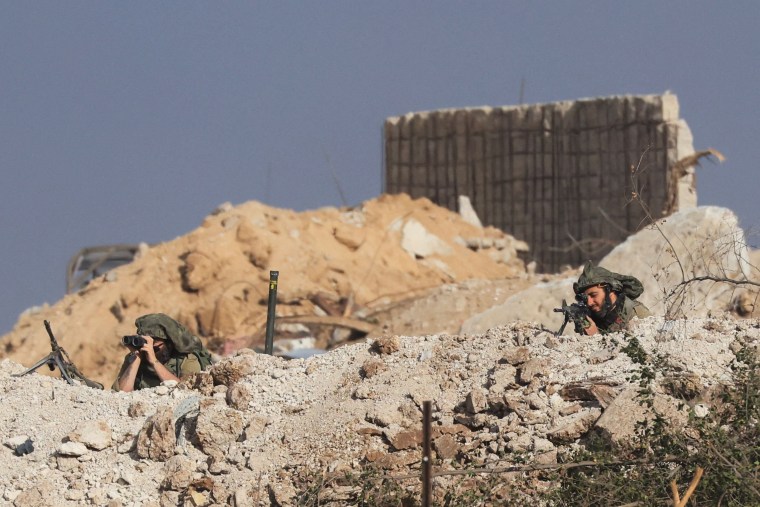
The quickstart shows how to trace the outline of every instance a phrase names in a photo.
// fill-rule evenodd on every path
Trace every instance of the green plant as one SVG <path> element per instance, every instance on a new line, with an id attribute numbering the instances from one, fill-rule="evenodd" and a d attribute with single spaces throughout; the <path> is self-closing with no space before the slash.
<path id="1" fill-rule="evenodd" d="M 760 364 L 754 351 L 744 350 L 739 352 L 733 365 L 734 383 L 724 388 L 720 401 L 721 405 L 702 418 L 691 416 L 685 428 L 676 431 L 656 411 L 654 418 L 641 425 L 636 445 L 628 449 L 610 449 L 602 445 L 590 443 L 585 449 L 574 454 L 571 460 L 593 460 L 599 463 L 598 467 L 572 469 L 556 475 L 557 487 L 550 495 L 549 501 L 555 506 L 598 506 L 631 504 L 642 505 L 673 505 L 669 492 L 673 480 L 679 490 L 685 490 L 699 466 L 704 469 L 704 474 L 689 504 L 695 506 L 760 506 Z M 622 466 L 619 461 L 633 458 L 645 459 L 646 463 Z"/>
<path id="2" fill-rule="evenodd" d="M 334 475 L 315 470 L 304 470 L 296 474 L 297 506 L 316 507 L 322 505 L 347 505 L 369 507 L 413 507 L 419 504 L 418 499 L 418 492 L 413 489 L 403 486 L 401 482 L 388 475 L 384 474 L 383 470 L 374 466 L 369 466 L 362 469 L 357 473 L 350 472 Z"/>

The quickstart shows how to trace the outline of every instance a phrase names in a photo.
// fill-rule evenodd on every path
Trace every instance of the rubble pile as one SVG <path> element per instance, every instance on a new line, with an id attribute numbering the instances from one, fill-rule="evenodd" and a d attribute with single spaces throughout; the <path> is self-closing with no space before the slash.
<path id="1" fill-rule="evenodd" d="M 624 445 L 634 435 L 636 422 L 648 416 L 636 395 L 640 388 L 634 375 L 643 367 L 623 350 L 635 337 L 649 356 L 663 357 L 654 386 L 654 406 L 675 425 L 689 416 L 716 410 L 716 388 L 731 381 L 731 364 L 739 348 L 760 346 L 760 324 L 757 320 L 701 319 L 667 321 L 654 317 L 639 321 L 627 337 L 620 333 L 604 337 L 556 336 L 535 325 L 519 322 L 474 335 L 384 336 L 306 359 L 287 360 L 243 349 L 178 385 L 170 382 L 155 388 L 131 393 L 101 391 L 36 374 L 12 378 L 24 368 L 9 360 L 0 361 L 0 443 L 0 456 L 8 466 L 0 468 L 3 501 L 16 506 L 79 505 L 142 506 L 191 505 L 298 505 L 297 479 L 309 470 L 328 476 L 377 467 L 389 474 L 419 473 L 422 440 L 421 409 L 424 401 L 432 401 L 434 467 L 439 471 L 465 467 L 505 467 L 519 459 L 531 463 L 555 463 L 595 433 L 614 445 Z M 355 491 L 326 482 L 321 505 L 350 505 Z M 454 477 L 436 477 L 436 491 Z M 410 481 L 409 488 L 419 488 L 419 481 Z"/>
<path id="2" fill-rule="evenodd" d="M 642 298 L 657 316 L 635 321 L 630 331 L 602 336 L 554 336 L 562 317 L 552 310 L 571 295 L 577 268 L 558 274 L 536 274 L 520 259 L 526 245 L 508 235 L 433 205 L 429 200 L 387 195 L 350 209 L 327 208 L 303 213 L 274 209 L 255 202 L 221 207 L 196 230 L 167 243 L 143 248 L 135 261 L 112 271 L 53 305 L 33 309 L 22 315 L 0 350 L 0 460 L 0 502 L 16 506 L 286 506 L 303 504 L 304 481 L 320 481 L 319 505 L 356 505 L 358 485 L 329 479 L 375 470 L 397 478 L 412 494 L 419 485 L 423 431 L 421 409 L 428 400 L 432 406 L 432 446 L 435 470 L 498 469 L 521 463 L 550 466 L 567 460 L 591 438 L 624 447 L 635 437 L 639 422 L 653 416 L 650 405 L 676 429 L 688 418 L 720 411 L 720 388 L 732 382 L 733 366 L 740 349 L 760 350 L 760 322 L 757 318 L 758 254 L 748 249 L 731 210 L 708 207 L 682 211 L 630 237 L 600 262 L 609 269 L 639 277 L 647 288 Z M 124 353 L 119 337 L 133 333 L 135 317 L 154 312 L 168 313 L 199 335 L 218 355 L 214 365 L 190 378 L 131 393 L 103 391 L 62 381 L 55 370 L 16 376 L 51 351 L 43 321 L 49 320 L 60 344 L 86 376 L 110 386 Z M 278 335 L 305 329 L 316 338 L 347 344 L 320 355 L 290 360 L 257 352 L 265 323 L 269 270 L 280 270 L 277 311 Z M 641 404 L 640 372 L 654 373 L 649 404 Z M 433 494 L 455 484 L 455 475 L 436 475 Z M 336 329 L 361 330 L 365 338 L 352 341 Z M 336 327 L 325 337 L 314 330 L 323 323 Z M 706 283 L 681 283 L 692 277 L 707 277 Z"/>

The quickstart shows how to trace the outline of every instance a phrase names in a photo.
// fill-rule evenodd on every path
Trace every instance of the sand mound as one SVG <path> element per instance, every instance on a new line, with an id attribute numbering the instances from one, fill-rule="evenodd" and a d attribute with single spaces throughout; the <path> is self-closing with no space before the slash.
<path id="1" fill-rule="evenodd" d="M 156 246 L 142 248 L 136 260 L 93 281 L 79 293 L 68 295 L 54 305 L 24 313 L 10 333 L 2 337 L 3 348 L 0 355 L 28 366 L 49 353 L 49 342 L 42 320 L 48 320 L 59 342 L 84 374 L 109 386 L 124 354 L 118 338 L 134 332 L 134 319 L 145 313 L 162 312 L 174 317 L 203 338 L 211 350 L 220 353 L 261 344 L 263 338 L 270 269 L 279 271 L 277 316 L 349 316 L 382 326 L 373 312 L 429 289 L 470 280 L 496 280 L 525 276 L 525 266 L 516 254 L 526 246 L 496 228 L 480 228 L 426 199 L 411 200 L 407 195 L 384 195 L 354 208 L 327 208 L 299 213 L 251 201 L 237 206 L 225 205 L 206 218 L 200 227 L 186 235 Z"/>

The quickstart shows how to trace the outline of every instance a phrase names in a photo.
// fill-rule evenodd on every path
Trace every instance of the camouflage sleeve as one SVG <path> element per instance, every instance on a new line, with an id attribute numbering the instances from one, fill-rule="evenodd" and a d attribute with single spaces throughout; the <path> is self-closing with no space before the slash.
<path id="1" fill-rule="evenodd" d="M 184 378 L 188 376 L 201 371 L 201 366 L 199 361 L 197 357 L 193 354 L 188 354 L 184 359 L 181 364 L 180 369 L 180 378 Z"/>
<path id="2" fill-rule="evenodd" d="M 642 303 L 635 301 L 633 307 L 633 312 L 635 317 L 639 318 L 643 318 L 648 317 L 653 315 L 649 309 Z"/>

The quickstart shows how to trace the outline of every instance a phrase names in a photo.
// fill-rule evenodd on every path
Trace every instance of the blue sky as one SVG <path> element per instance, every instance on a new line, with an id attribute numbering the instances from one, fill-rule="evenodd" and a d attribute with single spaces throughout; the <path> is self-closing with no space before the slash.
<path id="1" fill-rule="evenodd" d="M 8 332 L 23 309 L 60 299 L 65 290 L 65 268 L 70 257 L 82 247 L 111 243 L 162 242 L 191 232 L 220 203 L 259 200 L 275 206 L 302 210 L 331 205 L 357 204 L 381 193 L 382 123 L 386 117 L 434 108 L 516 105 L 524 79 L 524 102 L 535 103 L 624 94 L 675 93 L 679 98 L 682 116 L 693 130 L 695 149 L 716 148 L 728 158 L 722 165 L 705 162 L 698 172 L 699 203 L 731 207 L 747 230 L 760 228 L 757 170 L 759 156 L 760 70 L 759 2 L 656 1 L 438 2 L 328 0 L 317 2 L 193 2 L 29 1 L 0 3 L 0 226 L 4 236 L 0 280 L 0 334 Z"/>

